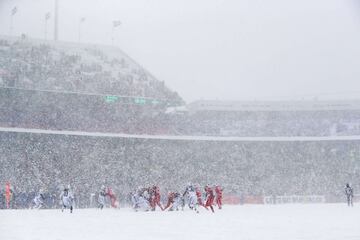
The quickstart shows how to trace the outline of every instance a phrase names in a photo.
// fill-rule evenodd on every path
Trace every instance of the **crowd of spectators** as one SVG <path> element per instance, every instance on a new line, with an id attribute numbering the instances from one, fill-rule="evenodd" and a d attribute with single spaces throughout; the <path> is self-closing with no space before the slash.
<path id="1" fill-rule="evenodd" d="M 164 134 L 168 132 L 162 116 L 167 105 L 160 102 L 155 104 L 151 102 L 143 104 L 138 104 L 134 103 L 134 98 L 119 98 L 114 102 L 108 102 L 106 96 L 102 96 L 71 94 L 12 89 L 0 89 L 0 127 L 15 127 L 45 129 L 99 132 L 118 132 L 132 134 Z"/>
<path id="2" fill-rule="evenodd" d="M 90 194 L 98 191 L 101 185 L 112 187 L 119 197 L 121 203 L 127 200 L 128 193 L 140 186 L 159 185 L 163 193 L 173 190 L 181 190 L 188 182 L 197 183 L 201 186 L 219 184 L 225 188 L 227 194 L 243 196 L 304 195 L 343 196 L 343 186 L 348 182 L 353 184 L 354 189 L 359 189 L 360 169 L 359 159 L 360 155 L 359 141 L 307 141 L 303 142 L 293 141 L 278 142 L 264 141 L 249 142 L 239 141 L 215 141 L 155 139 L 123 138 L 79 136 L 30 133 L 0 132 L 0 185 L 4 187 L 5 181 L 11 181 L 15 193 L 34 193 L 41 189 L 49 193 L 60 193 L 61 187 L 71 184 L 76 195 L 79 206 L 88 206 Z"/>
<path id="3" fill-rule="evenodd" d="M 242 112 L 228 112 L 208 111 L 172 113 L 166 113 L 167 103 L 144 98 L 139 103 L 136 98 L 128 97 L 118 98 L 109 102 L 106 96 L 69 93 L 47 92 L 30 90 L 6 88 L 0 88 L 0 127 L 15 127 L 96 132 L 102 132 L 157 135 L 175 135 L 245 137 L 282 136 L 327 136 L 360 135 L 360 110 L 312 111 Z"/>

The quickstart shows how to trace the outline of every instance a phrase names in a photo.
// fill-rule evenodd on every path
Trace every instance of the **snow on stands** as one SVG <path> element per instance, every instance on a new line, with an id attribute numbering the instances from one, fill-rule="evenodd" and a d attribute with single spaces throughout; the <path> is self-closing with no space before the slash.
<path id="1" fill-rule="evenodd" d="M 4 87 L 15 87 L 12 75 L 18 75 L 16 82 L 16 87 L 21 89 L 52 90 L 63 92 L 72 92 L 91 93 L 98 94 L 102 93 L 118 95 L 127 95 L 131 93 L 136 96 L 168 98 L 172 96 L 178 99 L 178 96 L 167 88 L 163 83 L 159 81 L 146 70 L 119 49 L 111 46 L 105 46 L 90 44 L 83 44 L 64 42 L 44 41 L 44 40 L 28 38 L 24 35 L 23 38 L 3 36 L 0 35 L 0 72 L 4 73 L 0 77 L 0 84 Z M 42 73 L 39 78 L 38 72 Z M 25 68 L 27 71 L 20 71 Z"/>
<path id="2" fill-rule="evenodd" d="M 0 239 L 9 240 L 46 240 L 50 239 L 63 240 L 77 240 L 124 239 L 128 240 L 137 239 L 145 240 L 150 239 L 163 240 L 190 239 L 205 240 L 240 239 L 264 240 L 268 239 L 279 240 L 299 239 L 304 240 L 327 240 L 331 239 L 352 240 L 360 240 L 360 230 L 359 223 L 360 209 L 356 204 L 352 209 L 344 204 L 291 204 L 287 205 L 260 205 L 226 206 L 221 211 L 217 211 L 213 214 L 203 209 L 199 215 L 191 211 L 167 212 L 135 212 L 129 209 L 114 210 L 110 209 L 101 210 L 89 209 L 76 209 L 72 215 L 68 212 L 63 213 L 59 210 L 0 210 Z"/>

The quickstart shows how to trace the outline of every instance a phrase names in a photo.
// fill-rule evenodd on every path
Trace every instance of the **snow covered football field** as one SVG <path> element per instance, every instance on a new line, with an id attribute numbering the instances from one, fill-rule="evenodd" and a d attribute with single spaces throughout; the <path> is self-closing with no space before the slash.
<path id="1" fill-rule="evenodd" d="M 356 205 L 352 208 L 348 208 L 345 204 L 316 204 L 302 205 L 292 204 L 290 205 L 260 205 L 226 206 L 222 211 L 218 211 L 214 214 L 203 209 L 199 214 L 187 210 L 176 212 L 135 212 L 130 209 L 122 209 L 118 210 L 106 209 L 102 211 L 95 209 L 75 209 L 73 214 L 62 212 L 58 210 L 0 210 L 0 240 L 93 240 L 122 239 L 130 240 L 134 239 L 145 240 L 151 239 L 158 240 L 175 240 L 180 239 L 213 240 L 230 239 L 265 240 L 269 239 L 276 240 L 292 240 L 296 239 L 307 240 L 321 240 L 325 239 L 348 240 L 360 240 L 360 207 Z"/>

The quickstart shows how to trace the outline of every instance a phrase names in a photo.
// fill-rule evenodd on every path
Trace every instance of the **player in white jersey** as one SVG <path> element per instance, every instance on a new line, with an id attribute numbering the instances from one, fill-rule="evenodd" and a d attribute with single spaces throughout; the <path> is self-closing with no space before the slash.
<path id="1" fill-rule="evenodd" d="M 353 204 L 353 195 L 354 197 L 353 188 L 349 185 L 351 184 L 346 184 L 345 191 L 345 192 L 347 199 L 348 206 L 351 206 L 352 208 Z"/>
<path id="2" fill-rule="evenodd" d="M 132 205 L 135 211 L 140 211 L 138 210 L 144 211 L 148 211 L 150 210 L 150 206 L 149 202 L 146 198 L 147 193 L 144 193 L 143 189 L 141 189 L 135 192 L 131 193 L 131 199 Z"/>
<path id="3" fill-rule="evenodd" d="M 182 201 L 183 199 L 180 193 L 176 192 L 175 192 L 172 206 L 170 207 L 169 211 L 174 211 L 174 210 L 178 211 L 179 209 L 180 206 L 181 208 L 183 201 Z"/>
<path id="4" fill-rule="evenodd" d="M 60 198 L 62 202 L 62 211 L 64 211 L 64 209 L 68 208 L 70 209 L 70 213 L 72 213 L 73 209 L 74 196 L 73 195 L 70 189 L 70 186 L 67 187 L 66 186 L 60 195 Z"/>
<path id="5" fill-rule="evenodd" d="M 138 198 L 137 203 L 138 209 L 144 211 L 148 211 L 150 210 L 150 206 L 149 202 L 144 196 L 140 195 Z"/>
<path id="6" fill-rule="evenodd" d="M 183 196 L 184 198 L 186 194 L 187 196 L 188 205 L 190 209 L 195 211 L 198 212 L 197 207 L 197 199 L 195 187 L 190 184 L 186 187 L 185 193 L 184 191 Z"/>
<path id="7" fill-rule="evenodd" d="M 137 210 L 138 206 L 137 205 L 139 195 L 135 192 L 131 192 L 130 194 L 132 206 L 134 210 Z"/>
<path id="8" fill-rule="evenodd" d="M 104 186 L 102 186 L 99 193 L 98 200 L 98 205 L 100 209 L 104 209 L 103 208 L 105 205 L 106 189 L 106 187 Z"/>
<path id="9" fill-rule="evenodd" d="M 40 191 L 38 195 L 36 195 L 33 201 L 35 205 L 34 207 L 35 209 L 39 209 L 43 207 L 44 203 L 45 202 L 43 202 L 45 198 L 42 192 Z"/>

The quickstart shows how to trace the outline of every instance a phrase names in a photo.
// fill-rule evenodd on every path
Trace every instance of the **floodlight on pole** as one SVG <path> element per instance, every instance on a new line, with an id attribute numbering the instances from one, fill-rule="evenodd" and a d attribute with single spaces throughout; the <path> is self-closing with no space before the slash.
<path id="1" fill-rule="evenodd" d="M 47 12 L 45 15 L 45 30 L 44 35 L 46 41 L 47 39 L 47 23 L 51 16 L 50 12 Z"/>
<path id="2" fill-rule="evenodd" d="M 111 39 L 112 37 L 111 41 L 112 39 L 112 47 L 114 44 L 114 40 L 115 28 L 119 27 L 122 23 L 120 23 L 122 22 L 118 20 L 114 20 L 112 24 L 112 34 Z"/>
<path id="3" fill-rule="evenodd" d="M 80 44 L 81 38 L 81 26 L 84 21 L 85 23 L 86 18 L 85 17 L 81 17 L 83 18 L 80 18 L 79 22 L 78 35 L 78 41 Z"/>
<path id="4" fill-rule="evenodd" d="M 13 32 L 13 18 L 16 13 L 17 13 L 18 9 L 16 6 L 11 10 L 10 28 L 10 34 L 8 35 L 12 36 Z"/>
<path id="5" fill-rule="evenodd" d="M 55 4 L 54 19 L 54 40 L 57 41 L 58 39 L 58 0 L 55 0 Z"/>

